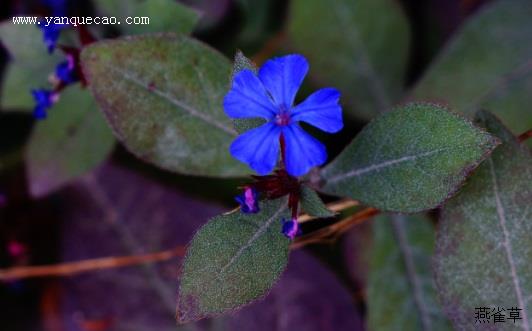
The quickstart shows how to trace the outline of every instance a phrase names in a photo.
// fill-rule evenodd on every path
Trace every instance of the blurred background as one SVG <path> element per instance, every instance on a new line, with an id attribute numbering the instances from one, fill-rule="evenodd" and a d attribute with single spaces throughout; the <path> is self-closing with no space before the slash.
<path id="1" fill-rule="evenodd" d="M 87 272 L 71 275 L 72 270 L 66 270 L 64 276 L 31 277 L 27 274 L 9 280 L 0 278 L 0 330 L 13 331 L 56 330 L 77 331 L 137 330 L 156 331 L 177 329 L 174 317 L 180 253 L 195 231 L 211 217 L 235 207 L 234 197 L 245 180 L 211 179 L 182 176 L 164 171 L 135 158 L 118 143 L 111 146 L 103 161 L 51 190 L 45 189 L 48 177 L 45 171 L 38 179 L 38 185 L 29 178 L 28 169 L 43 169 L 48 165 L 40 163 L 28 165 L 25 156 L 29 147 L 37 123 L 28 107 L 2 101 L 0 112 L 0 268 L 4 271 L 14 267 L 45 265 L 88 260 Z M 353 228 L 336 241 L 306 246 L 293 252 L 287 271 L 267 298 L 233 314 L 184 326 L 182 330 L 368 330 L 367 286 L 373 234 L 371 224 L 367 222 Z M 338 40 L 343 30 L 334 29 L 317 11 L 305 11 L 305 1 L 271 0 L 183 0 L 182 3 L 202 13 L 192 35 L 232 58 L 238 48 L 258 64 L 275 55 L 297 51 L 310 57 L 311 68 L 320 61 L 335 63 L 336 59 L 327 57 L 322 40 Z M 398 84 L 404 92 L 413 88 L 469 18 L 490 5 L 491 1 L 479 0 L 392 0 L 404 15 L 409 43 L 397 46 L 404 59 Z M 328 144 L 330 159 L 346 145 L 372 116 L 361 107 L 355 102 L 345 101 L 346 117 L 346 129 L 334 136 L 319 136 Z M 50 15 L 50 0 L 1 0 L 0 20 L 8 23 L 13 15 Z M 96 16 L 101 13 L 100 3 L 116 1 L 64 0 L 62 4 L 68 16 Z M 133 257 L 112 262 L 132 265 L 119 268 L 92 267 L 89 260 L 103 257 Z M 512 126 L 520 134 L 530 123 L 530 110 L 510 114 L 509 121 L 525 123 Z M 10 58 L 6 48 L 0 48 L 1 85 L 8 80 Z M 310 77 L 298 98 L 302 98 L 315 88 L 323 85 L 319 77 Z M 114 38 L 126 33 L 113 26 L 97 31 L 98 36 Z M 389 14 L 371 6 L 362 16 L 375 17 L 375 24 L 382 24 L 379 18 Z M 337 221 L 333 219 L 304 225 L 306 234 Z M 155 252 L 164 253 L 150 258 L 159 262 L 139 265 L 134 259 Z M 315 38 L 314 51 L 322 58 L 315 61 L 304 41 Z M 395 57 L 395 47 L 381 49 L 382 57 Z M 68 146 L 51 144 L 45 150 L 69 151 Z M 293 21 L 295 16 L 316 24 L 302 27 Z M 376 33 L 371 36 L 376 44 L 389 37 Z M 519 26 L 511 28 L 530 37 L 530 25 L 523 30 Z M 394 314 L 394 302 L 389 302 L 383 313 Z M 48 56 L 43 50 L 35 50 L 35 59 Z M 481 43 L 471 38 L 471 53 Z M 397 95 L 394 103 L 410 98 L 405 94 Z M 326 83 L 335 86 L 336 82 L 324 73 Z M 338 78 L 340 89 L 351 82 Z M 505 26 L 513 18 L 502 17 L 500 23 Z M 29 93 L 28 87 L 20 84 L 20 93 Z M 480 66 L 480 60 L 469 63 L 471 67 Z M 342 51 L 342 41 L 335 45 Z M 521 52 L 524 45 L 515 45 Z M 506 106 L 501 102 L 492 106 Z M 318 75 L 322 64 L 317 64 Z M 329 203 L 332 197 L 323 197 Z M 7 99 L 5 90 L 1 97 Z M 433 100 L 441 101 L 435 94 Z M 299 32 L 308 28 L 308 33 Z"/>

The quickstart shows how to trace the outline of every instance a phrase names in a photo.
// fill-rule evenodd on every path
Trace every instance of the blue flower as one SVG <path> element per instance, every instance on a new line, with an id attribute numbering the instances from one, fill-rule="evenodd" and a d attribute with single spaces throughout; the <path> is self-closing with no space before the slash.
<path id="1" fill-rule="evenodd" d="M 75 62 L 75 58 L 71 55 L 67 55 L 67 61 L 62 62 L 56 66 L 55 75 L 56 77 L 62 84 L 67 85 L 79 81 L 76 73 Z"/>
<path id="2" fill-rule="evenodd" d="M 241 195 L 236 196 L 235 199 L 241 206 L 241 211 L 244 213 L 255 213 L 259 212 L 258 200 L 258 196 L 257 192 L 254 188 L 250 187 L 246 187 Z"/>
<path id="3" fill-rule="evenodd" d="M 43 36 L 43 40 L 47 49 L 49 53 L 53 52 L 55 48 L 60 35 L 61 30 L 64 28 L 64 25 L 51 23 L 47 26 L 47 22 L 44 20 L 37 25 L 42 30 Z"/>
<path id="4" fill-rule="evenodd" d="M 302 233 L 299 227 L 299 224 L 296 219 L 287 220 L 283 219 L 281 219 L 282 227 L 282 233 L 288 238 L 292 240 L 298 235 Z"/>
<path id="5" fill-rule="evenodd" d="M 32 90 L 31 92 L 33 97 L 36 104 L 33 111 L 34 118 L 39 120 L 47 118 L 47 111 L 53 104 L 57 100 L 57 95 L 53 92 L 48 90 L 42 89 Z"/>
<path id="6" fill-rule="evenodd" d="M 318 90 L 298 105 L 294 106 L 295 96 L 308 70 L 308 63 L 302 55 L 288 55 L 267 61 L 260 69 L 257 75 L 251 70 L 243 70 L 235 75 L 231 89 L 224 99 L 225 112 L 229 117 L 237 119 L 246 118 L 263 118 L 267 120 L 265 124 L 241 135 L 231 144 L 230 153 L 237 159 L 247 164 L 261 175 L 268 174 L 274 169 L 279 155 L 281 134 L 285 142 L 285 164 L 287 172 L 293 176 L 300 176 L 306 174 L 312 167 L 321 165 L 327 160 L 327 154 L 324 145 L 304 131 L 299 124 L 300 120 L 332 134 L 343 128 L 342 111 L 339 101 L 340 94 L 336 89 L 326 88 Z"/>

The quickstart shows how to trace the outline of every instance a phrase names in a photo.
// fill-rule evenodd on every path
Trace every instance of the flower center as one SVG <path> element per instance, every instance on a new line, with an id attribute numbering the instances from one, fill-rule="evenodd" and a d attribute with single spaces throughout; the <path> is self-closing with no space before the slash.
<path id="1" fill-rule="evenodd" d="M 289 124 L 290 124 L 290 114 L 288 108 L 285 106 L 283 104 L 280 108 L 279 112 L 275 117 L 275 123 L 280 126 L 285 126 Z"/>

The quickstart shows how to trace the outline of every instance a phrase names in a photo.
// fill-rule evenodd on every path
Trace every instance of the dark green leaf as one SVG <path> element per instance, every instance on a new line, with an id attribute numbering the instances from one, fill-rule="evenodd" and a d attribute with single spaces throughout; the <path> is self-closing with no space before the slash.
<path id="1" fill-rule="evenodd" d="M 312 216 L 317 217 L 323 218 L 330 217 L 336 215 L 328 209 L 322 201 L 317 193 L 312 189 L 302 184 L 301 189 L 301 207 L 303 211 Z"/>
<path id="2" fill-rule="evenodd" d="M 514 323 L 507 320 L 510 325 L 500 327 L 506 330 L 531 330 L 532 326 L 532 276 L 530 264 L 532 257 L 532 156 L 529 149 L 519 144 L 509 131 L 492 115 L 486 112 L 482 112 L 477 115 L 479 123 L 504 142 L 475 172 L 461 192 L 447 203 L 443 210 L 437 240 L 437 248 L 434 261 L 437 286 L 446 312 L 456 328 L 462 330 L 473 330 L 475 307 L 520 308 L 521 321 Z M 502 314 L 509 316 L 508 310 Z"/>
<path id="3" fill-rule="evenodd" d="M 250 171 L 241 163 L 232 158 L 228 150 L 230 144 L 237 134 L 230 120 L 224 113 L 222 105 L 223 98 L 228 89 L 231 67 L 229 61 L 219 53 L 199 42 L 185 36 L 169 34 L 160 34 L 125 38 L 93 44 L 82 51 L 82 64 L 91 89 L 119 139 L 137 156 L 163 168 L 185 174 L 228 177 L 245 175 Z"/>
<path id="4" fill-rule="evenodd" d="M 383 115 L 367 125 L 348 147 L 329 165 L 323 170 L 322 174 L 326 182 L 323 188 L 324 192 L 353 198 L 380 209 L 389 211 L 412 212 L 434 208 L 455 192 L 467 174 L 483 160 L 498 143 L 497 139 L 475 127 L 469 122 L 439 106 L 428 104 L 410 104 Z"/>
<path id="5" fill-rule="evenodd" d="M 405 74 L 409 41 L 408 23 L 397 1 L 391 0 L 334 0 L 330 1 L 314 0 L 296 0 L 292 2 L 289 29 L 291 40 L 297 50 L 309 58 L 312 68 L 309 74 L 324 84 L 339 88 L 342 93 L 342 100 L 347 105 L 351 115 L 368 119 L 383 111 L 388 110 L 401 95 Z"/>
<path id="6" fill-rule="evenodd" d="M 120 19 L 120 28 L 127 34 L 134 34 L 154 32 L 170 32 L 187 34 L 191 33 L 200 17 L 200 13 L 174 0 L 96 0 L 96 6 L 100 11 L 109 16 L 114 16 Z M 126 24 L 126 17 L 149 18 L 149 24 Z"/>
<path id="7" fill-rule="evenodd" d="M 431 275 L 431 259 L 434 243 L 434 228 L 428 219 L 422 216 L 404 216 L 394 215 L 375 218 L 373 224 L 374 228 L 373 245 L 371 251 L 367 298 L 368 302 L 368 330 L 386 331 L 390 330 L 435 331 L 452 330 L 436 300 L 436 292 Z"/>
<path id="8" fill-rule="evenodd" d="M 60 99 L 52 108 L 47 119 L 37 123 L 28 143 L 26 154 L 27 171 L 31 194 L 36 197 L 43 196 L 53 191 L 98 165 L 107 157 L 114 145 L 114 139 L 112 133 L 89 92 L 81 89 L 77 84 L 64 90 Z"/>
<path id="9" fill-rule="evenodd" d="M 288 261 L 289 241 L 281 232 L 281 217 L 289 217 L 285 198 L 263 203 L 260 214 L 244 214 L 238 211 L 216 217 L 199 230 L 189 246 L 183 267 L 178 299 L 178 318 L 180 322 L 186 322 L 221 313 L 238 308 L 266 294 L 279 277 L 285 268 Z"/>
<path id="10" fill-rule="evenodd" d="M 431 99 L 448 102 L 452 108 L 471 115 L 481 108 L 495 111 L 516 133 L 530 129 L 532 125 L 532 113 L 529 108 L 532 101 L 532 44 L 529 39 L 532 32 L 532 2 L 528 0 L 502 0 L 487 4 L 462 28 L 443 51 L 413 92 L 413 98 L 423 100 Z"/>

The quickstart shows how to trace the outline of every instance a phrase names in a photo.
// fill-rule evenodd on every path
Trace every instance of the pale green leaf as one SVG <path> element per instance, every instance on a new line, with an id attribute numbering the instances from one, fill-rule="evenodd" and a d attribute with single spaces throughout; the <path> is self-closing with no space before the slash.
<path id="1" fill-rule="evenodd" d="M 114 139 L 112 133 L 104 119 L 89 91 L 83 90 L 77 85 L 73 85 L 63 91 L 60 99 L 49 111 L 48 118 L 37 122 L 28 142 L 26 153 L 26 162 L 30 193 L 35 197 L 41 197 L 61 187 L 72 180 L 87 172 L 104 161 L 114 145 Z"/>
<path id="2" fill-rule="evenodd" d="M 329 1 L 315 0 L 294 0 L 291 5 L 289 24 L 289 34 L 295 50 L 302 53 L 308 58 L 311 65 L 310 75 L 322 84 L 339 88 L 342 94 L 342 101 L 347 107 L 348 114 L 367 119 L 390 108 L 400 97 L 404 84 L 409 44 L 409 30 L 407 21 L 397 1 L 391 0 L 333 0 Z"/>
<path id="3" fill-rule="evenodd" d="M 532 31 L 532 2 L 528 0 L 499 0 L 485 6 L 460 29 L 431 66 L 412 93 L 415 100 L 432 100 L 448 103 L 452 108 L 472 116 L 479 109 L 487 109 L 496 113 L 513 130 L 517 133 L 530 129 L 532 125 L 532 113 L 529 108 L 532 101 L 532 45 L 530 38 Z"/>
<path id="4" fill-rule="evenodd" d="M 441 309 L 437 302 L 435 286 L 432 280 L 431 261 L 435 237 L 434 228 L 429 219 L 422 216 L 412 216 L 391 215 L 376 218 L 373 223 L 373 244 L 371 250 L 367 297 L 368 323 L 368 330 L 381 331 L 403 330 L 416 331 L 435 331 L 452 330 Z"/>
<path id="5" fill-rule="evenodd" d="M 117 17 L 120 21 L 120 25 L 116 26 L 127 34 L 134 34 L 154 32 L 170 32 L 188 34 L 192 32 L 200 17 L 198 12 L 174 0 L 96 0 L 95 4 L 98 10 L 108 16 L 112 16 Z M 128 17 L 133 18 L 148 18 L 148 22 L 144 24 L 127 24 L 126 20 Z"/>
<path id="6" fill-rule="evenodd" d="M 330 164 L 321 173 L 326 182 L 323 188 L 323 192 L 343 196 L 347 196 L 382 210 L 406 212 L 412 212 L 434 208 L 456 191 L 468 173 L 482 161 L 498 143 L 497 139 L 475 127 L 468 121 L 438 106 L 430 104 L 410 104 L 383 115 L 368 124 L 347 148 Z"/>
<path id="7" fill-rule="evenodd" d="M 287 264 L 290 241 L 282 233 L 281 217 L 289 217 L 286 198 L 261 203 L 262 211 L 258 214 L 245 214 L 238 211 L 216 217 L 199 230 L 188 248 L 183 266 L 178 298 L 178 320 L 183 323 L 233 310 L 265 295 L 277 280 Z"/>
<path id="8" fill-rule="evenodd" d="M 65 59 L 57 51 L 49 55 L 42 39 L 42 32 L 36 25 L 26 24 L 15 25 L 10 20 L 0 24 L 0 39 L 3 45 L 7 50 L 11 60 L 6 68 L 3 80 L 1 95 L 1 107 L 5 109 L 9 108 L 15 110 L 29 110 L 33 107 L 34 103 L 30 90 L 32 89 L 48 87 L 48 77 L 54 70 L 56 65 Z"/>
<path id="9" fill-rule="evenodd" d="M 509 319 L 497 326 L 499 330 L 532 330 L 532 274 L 531 270 L 532 252 L 532 156 L 529 149 L 518 143 L 509 131 L 492 115 L 486 112 L 480 112 L 477 117 L 479 124 L 504 141 L 469 179 L 462 191 L 445 205 L 441 217 L 437 239 L 437 248 L 434 261 L 436 281 L 446 312 L 456 328 L 462 330 L 475 330 L 475 308 L 480 307 L 498 308 L 507 309 L 502 315 L 509 316 L 509 308 L 514 307 L 522 309 L 519 314 L 522 319 L 515 323 Z"/>
<path id="10" fill-rule="evenodd" d="M 124 38 L 111 41 L 98 42 L 84 49 L 82 53 L 82 64 L 91 89 L 117 136 L 129 150 L 139 157 L 165 169 L 185 174 L 225 177 L 241 176 L 250 172 L 245 166 L 231 157 L 229 150 L 230 143 L 237 135 L 230 120 L 223 111 L 223 98 L 229 87 L 231 64 L 225 57 L 200 42 L 182 35 L 158 34 Z"/>

